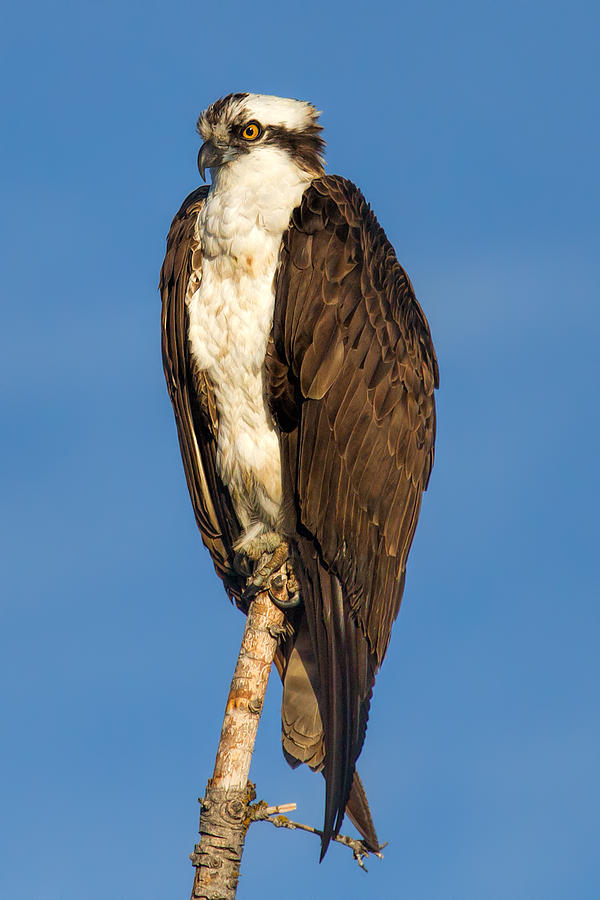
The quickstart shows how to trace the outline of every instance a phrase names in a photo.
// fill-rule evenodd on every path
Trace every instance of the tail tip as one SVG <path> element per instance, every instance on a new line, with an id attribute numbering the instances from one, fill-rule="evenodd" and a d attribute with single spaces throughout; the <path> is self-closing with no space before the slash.
<path id="1" fill-rule="evenodd" d="M 326 854 L 333 836 L 331 833 L 327 834 L 324 832 L 321 837 L 321 849 L 320 853 L 319 862 L 320 864 L 322 862 Z"/>

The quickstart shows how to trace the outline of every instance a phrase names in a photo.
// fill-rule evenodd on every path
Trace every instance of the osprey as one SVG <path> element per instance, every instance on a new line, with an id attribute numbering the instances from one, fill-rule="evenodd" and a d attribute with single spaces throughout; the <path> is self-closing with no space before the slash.
<path id="1" fill-rule="evenodd" d="M 434 389 L 438 384 L 438 368 L 428 324 L 393 249 L 358 188 L 346 179 L 325 174 L 318 111 L 307 102 L 238 92 L 218 100 L 199 116 L 198 130 L 204 142 L 197 161 L 202 178 L 209 167 L 213 184 L 190 193 L 172 222 L 161 277 L 163 362 L 190 494 L 199 530 L 229 595 L 244 612 L 286 555 L 290 556 L 285 632 L 275 660 L 283 682 L 281 719 L 284 758 L 294 767 L 304 762 L 325 776 L 326 794 L 321 859 L 347 812 L 370 850 L 378 851 L 379 843 L 355 764 L 363 746 L 372 690 L 402 598 L 406 563 L 434 456 L 435 420 Z"/>

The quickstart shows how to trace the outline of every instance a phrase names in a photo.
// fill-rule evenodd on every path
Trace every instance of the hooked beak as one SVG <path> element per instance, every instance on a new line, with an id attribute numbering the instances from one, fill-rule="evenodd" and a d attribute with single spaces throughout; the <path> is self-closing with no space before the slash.
<path id="1" fill-rule="evenodd" d="M 223 151 L 219 150 L 211 141 L 206 141 L 201 147 L 198 156 L 198 168 L 202 179 L 206 182 L 205 172 L 207 168 L 217 167 L 225 162 Z"/>

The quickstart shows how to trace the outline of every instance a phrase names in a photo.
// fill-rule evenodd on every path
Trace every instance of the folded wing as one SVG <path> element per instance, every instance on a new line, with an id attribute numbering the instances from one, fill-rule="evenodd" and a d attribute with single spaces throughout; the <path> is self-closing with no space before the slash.
<path id="1" fill-rule="evenodd" d="M 323 850 L 339 828 L 352 787 L 355 763 L 362 746 L 375 674 L 384 657 L 403 592 L 406 562 L 433 462 L 435 431 L 434 389 L 438 383 L 438 370 L 428 324 L 391 246 L 359 190 L 345 179 L 330 175 L 314 181 L 294 214 L 283 243 L 277 281 L 273 332 L 266 360 L 270 409 L 282 433 L 282 462 L 286 534 L 294 537 L 307 623 L 316 660 L 319 703 L 324 732 L 324 772 L 327 784 Z"/>

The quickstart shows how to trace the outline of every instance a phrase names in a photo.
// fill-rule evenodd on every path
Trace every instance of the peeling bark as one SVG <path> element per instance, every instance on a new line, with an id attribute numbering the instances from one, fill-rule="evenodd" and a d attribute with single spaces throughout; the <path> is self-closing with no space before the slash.
<path id="1" fill-rule="evenodd" d="M 284 613 L 272 603 L 265 590 L 258 594 L 250 605 L 240 651 L 230 688 L 213 775 L 206 787 L 205 797 L 201 799 L 200 840 L 191 856 L 196 872 L 191 900 L 234 900 L 246 832 L 251 820 L 249 805 L 255 798 L 253 786 L 248 781 L 249 770 L 268 680 L 284 618 Z M 283 576 L 282 594 L 286 595 L 284 564 L 279 571 Z"/>

